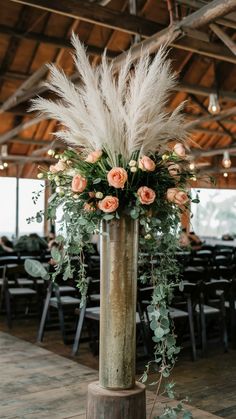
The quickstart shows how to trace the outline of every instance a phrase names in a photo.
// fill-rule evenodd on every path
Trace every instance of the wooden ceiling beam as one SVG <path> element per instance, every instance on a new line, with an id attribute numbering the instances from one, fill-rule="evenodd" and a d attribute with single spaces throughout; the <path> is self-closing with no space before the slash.
<path id="1" fill-rule="evenodd" d="M 175 91 L 184 92 L 185 92 L 198 95 L 207 97 L 208 96 L 212 93 L 216 93 L 216 89 L 203 86 L 199 85 L 191 84 L 183 82 L 179 84 L 174 88 Z M 220 98 L 229 100 L 230 101 L 236 101 L 236 92 L 226 91 L 219 89 L 217 92 Z"/>
<path id="2" fill-rule="evenodd" d="M 16 143 L 28 145 L 47 146 L 52 143 L 52 141 L 51 139 L 39 140 L 32 138 L 27 139 L 29 138 L 14 137 L 16 138 L 11 138 L 8 142 L 12 143 Z M 63 146 L 64 145 L 63 141 L 56 140 L 54 143 L 54 147 L 58 146 L 59 147 Z"/>
<path id="3" fill-rule="evenodd" d="M 198 157 L 211 157 L 217 155 L 223 155 L 226 151 L 233 154 L 234 153 L 236 153 L 236 145 L 232 145 L 230 146 L 221 148 L 211 149 L 203 150 L 205 149 L 199 150 L 192 149 L 191 152 L 192 155 L 197 158 Z"/>
<path id="4" fill-rule="evenodd" d="M 226 137 L 232 138 L 236 140 L 236 135 L 235 135 L 232 133 L 227 133 L 223 131 L 210 129 L 198 127 L 192 130 L 198 133 L 201 133 L 206 134 L 210 136 L 215 135 Z"/>
<path id="5" fill-rule="evenodd" d="M 129 33 L 133 35 L 138 34 L 148 37 L 161 29 L 161 25 L 156 22 L 148 20 L 142 17 L 115 10 L 82 0 L 78 1 L 68 0 L 11 0 L 11 1 L 33 7 L 53 13 L 61 14 L 61 15 L 98 25 L 104 26 L 114 30 L 118 30 L 124 32 Z"/>
<path id="6" fill-rule="evenodd" d="M 35 86 L 39 81 L 43 79 L 46 74 L 47 74 L 48 70 L 47 66 L 44 63 L 43 65 L 24 81 L 18 89 L 16 89 L 14 93 L 4 102 L 0 108 L 0 114 L 15 106 L 17 106 L 20 102 L 21 104 L 21 97 L 29 90 L 33 88 L 35 88 Z"/>
<path id="7" fill-rule="evenodd" d="M 226 117 L 235 116 L 236 114 L 236 106 L 235 106 L 231 108 L 220 112 L 220 114 L 216 115 L 210 115 L 202 116 L 198 118 L 196 118 L 196 115 L 194 120 L 186 123 L 185 125 L 185 129 L 192 130 L 190 129 L 194 129 L 202 123 L 206 122 L 221 121 Z M 232 124 L 236 124 L 236 120 L 232 121 Z"/>
<path id="8" fill-rule="evenodd" d="M 10 140 L 12 139 L 24 130 L 29 128 L 41 122 L 42 121 L 47 119 L 47 117 L 45 116 L 38 116 L 38 117 L 28 120 L 27 121 L 20 124 L 14 128 L 12 130 L 8 131 L 0 136 L 0 144 L 2 144 L 6 143 Z"/>
<path id="9" fill-rule="evenodd" d="M 26 39 L 47 45 L 62 49 L 73 49 L 72 45 L 69 39 L 67 39 L 31 32 L 26 33 L 20 30 L 1 24 L 0 25 L 0 33 L 9 36 L 14 36 L 15 38 Z M 102 55 L 105 49 L 90 45 L 86 45 L 88 54 L 98 56 Z M 118 55 L 117 53 L 107 50 L 107 56 L 111 59 Z M 12 75 L 9 73 L 9 77 Z"/>
<path id="10" fill-rule="evenodd" d="M 54 159 L 48 157 L 38 156 L 34 156 L 16 155 L 9 155 L 5 157 L 4 156 L 4 161 L 8 161 L 25 162 L 23 163 L 32 162 L 39 162 L 50 163 L 54 162 Z"/>
<path id="11" fill-rule="evenodd" d="M 136 45 L 133 45 L 130 49 L 131 58 L 134 60 L 138 59 L 141 53 L 147 52 L 150 54 L 155 52 L 163 45 L 167 45 L 176 46 L 173 44 L 178 44 L 176 40 L 184 34 L 184 28 L 197 29 L 202 26 L 206 25 L 231 11 L 236 9 L 236 0 L 219 0 L 214 0 L 208 3 L 200 9 L 182 19 L 181 21 L 175 22 L 170 26 L 148 38 Z M 124 52 L 113 60 L 114 65 L 119 69 L 119 67 L 126 57 L 127 52 Z M 187 50 L 191 50 L 191 43 L 195 40 L 190 39 L 190 43 Z M 234 63 L 235 57 L 229 53 L 229 58 L 231 55 Z M 186 41 L 184 37 L 182 41 Z"/>
<path id="12" fill-rule="evenodd" d="M 212 24 L 209 25 L 210 28 L 217 36 L 229 49 L 235 56 L 236 54 L 236 45 L 234 41 L 217 25 L 212 23 Z"/>
<path id="13" fill-rule="evenodd" d="M 81 1 L 75 4 L 73 0 L 62 1 L 52 0 L 10 0 L 15 2 L 24 4 L 68 16 L 68 13 L 72 17 L 82 20 L 87 20 L 95 24 L 98 24 L 133 34 L 140 34 L 145 38 L 149 37 L 158 31 L 165 30 L 164 26 L 135 15 L 128 15 L 124 12 L 115 11 L 101 6 Z M 181 22 L 175 22 L 172 26 L 176 35 L 174 39 L 178 36 L 186 34 L 186 37 L 170 44 L 173 47 L 190 51 L 200 54 L 229 62 L 236 63 L 235 57 L 225 47 L 213 43 L 205 42 L 208 34 L 202 33 L 199 40 L 199 33 L 195 29 L 215 19 L 220 13 L 223 14 L 232 9 L 231 3 L 235 0 L 227 0 L 223 2 L 219 0 L 209 3 L 201 9 L 196 11 L 193 19 L 188 16 L 184 18 Z M 27 38 L 33 37 L 37 37 L 38 42 L 45 42 L 51 44 L 55 42 L 54 46 L 61 47 L 65 44 L 68 49 L 68 41 L 42 35 L 39 41 L 39 34 L 27 34 Z M 222 4 L 217 4 L 217 11 L 213 12 L 213 6 L 211 9 L 209 4 L 218 2 Z M 5 34 L 11 34 L 12 29 L 7 28 L 2 25 L 2 29 Z M 165 38 L 162 43 L 168 42 L 170 40 L 165 33 Z M 205 7 L 209 14 L 203 12 Z M 134 22 L 136 22 L 136 30 L 134 30 Z M 99 53 L 98 49 L 94 54 Z M 179 33 L 177 34 L 179 28 Z"/>
<path id="14" fill-rule="evenodd" d="M 202 7 L 207 4 L 205 1 L 193 0 L 177 0 L 175 1 L 181 5 L 184 5 L 192 8 L 196 10 L 201 8 Z M 216 19 L 216 23 L 221 25 L 227 27 L 231 28 L 236 29 L 236 21 L 234 20 L 234 16 L 228 15 L 226 15 L 225 18 L 218 18 Z"/>

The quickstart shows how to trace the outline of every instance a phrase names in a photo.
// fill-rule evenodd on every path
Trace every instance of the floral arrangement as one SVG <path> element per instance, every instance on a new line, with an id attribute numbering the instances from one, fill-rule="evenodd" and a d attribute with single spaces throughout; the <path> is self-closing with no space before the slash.
<path id="1" fill-rule="evenodd" d="M 181 111 L 183 103 L 170 114 L 166 108 L 167 99 L 176 82 L 163 49 L 152 59 L 145 54 L 134 66 L 129 55 L 117 75 L 104 55 L 100 66 L 93 68 L 90 64 L 83 47 L 74 35 L 72 40 L 76 53 L 74 60 L 80 75 L 80 82 L 76 85 L 54 66 L 50 66 L 51 78 L 47 84 L 49 88 L 62 98 L 57 102 L 41 98 L 34 99 L 31 109 L 41 111 L 61 122 L 65 128 L 55 133 L 56 137 L 67 142 L 68 148 L 60 154 L 53 150 L 48 150 L 55 162 L 48 169 L 43 167 L 37 177 L 49 180 L 53 191 L 47 216 L 55 220 L 57 207 L 63 208 L 62 228 L 65 233 L 57 239 L 64 242 L 62 251 L 54 250 L 53 256 L 56 261 L 55 275 L 62 270 L 64 279 L 74 276 L 71 256 L 80 255 L 80 264 L 76 274 L 82 295 L 86 296 L 85 264 L 83 258 L 83 249 L 89 243 L 91 234 L 99 231 L 100 220 L 119 219 L 123 214 L 139 220 L 141 227 L 140 246 L 148 255 L 150 272 L 140 272 L 140 278 L 143 282 L 151 281 L 154 286 L 153 299 L 149 308 L 155 348 L 155 360 L 160 372 L 159 389 L 162 378 L 168 376 L 174 364 L 175 357 L 179 350 L 176 346 L 176 339 L 171 323 L 168 310 L 174 287 L 179 286 L 178 267 L 175 256 L 176 252 L 179 248 L 178 241 L 181 213 L 189 208 L 191 197 L 189 191 L 189 182 L 195 175 L 189 168 L 185 141 L 187 136 Z M 160 260 L 157 266 L 150 264 L 150 260 L 155 257 L 158 251 Z M 166 390 L 171 397 L 174 391 L 171 385 Z M 148 364 L 147 369 L 143 376 L 143 382 L 147 379 Z"/>

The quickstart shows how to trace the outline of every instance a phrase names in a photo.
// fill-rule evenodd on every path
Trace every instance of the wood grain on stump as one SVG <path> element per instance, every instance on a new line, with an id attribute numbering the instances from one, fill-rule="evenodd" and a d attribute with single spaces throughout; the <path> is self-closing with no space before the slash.
<path id="1" fill-rule="evenodd" d="M 117 391 L 105 389 L 99 385 L 99 382 L 95 382 L 88 385 L 87 411 L 86 419 L 146 419 L 146 409 L 145 386 L 138 382 L 135 383 L 135 387 L 133 389 Z"/>

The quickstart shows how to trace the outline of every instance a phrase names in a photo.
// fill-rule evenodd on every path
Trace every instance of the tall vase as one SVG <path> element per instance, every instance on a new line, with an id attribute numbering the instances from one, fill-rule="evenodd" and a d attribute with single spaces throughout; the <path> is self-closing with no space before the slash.
<path id="1" fill-rule="evenodd" d="M 100 315 L 99 375 L 99 382 L 89 385 L 88 398 L 87 419 L 146 419 L 145 396 L 145 388 L 142 384 L 135 382 L 136 338 L 136 313 L 137 279 L 138 237 L 138 222 L 123 214 L 119 220 L 103 221 L 101 227 L 101 243 L 100 252 L 101 256 Z"/>

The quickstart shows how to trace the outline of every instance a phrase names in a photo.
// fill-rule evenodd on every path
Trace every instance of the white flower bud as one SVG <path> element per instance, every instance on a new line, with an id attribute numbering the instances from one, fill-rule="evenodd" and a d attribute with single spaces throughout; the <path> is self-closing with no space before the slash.
<path id="1" fill-rule="evenodd" d="M 130 171 L 133 173 L 137 172 L 137 167 L 132 167 L 131 166 Z"/>
<path id="2" fill-rule="evenodd" d="M 169 159 L 169 156 L 167 154 L 163 154 L 162 157 L 163 162 L 164 161 Z"/>
<path id="3" fill-rule="evenodd" d="M 64 196 L 64 188 L 60 186 L 59 185 L 56 189 L 56 193 L 62 196 L 63 194 Z"/>
<path id="4" fill-rule="evenodd" d="M 77 200 L 78 198 L 79 200 L 79 195 L 78 194 L 74 194 L 73 197 L 73 199 Z"/>
<path id="5" fill-rule="evenodd" d="M 53 157 L 55 157 L 55 159 L 59 159 L 60 156 L 57 154 Z"/>
<path id="6" fill-rule="evenodd" d="M 129 163 L 128 163 L 130 167 L 132 167 L 136 166 L 137 162 L 138 161 L 132 160 L 131 159 Z"/>
<path id="7" fill-rule="evenodd" d="M 62 186 L 61 185 L 60 181 L 56 181 L 56 185 L 58 186 Z"/>
<path id="8" fill-rule="evenodd" d="M 41 172 L 37 174 L 37 178 L 40 179 L 42 179 L 44 176 L 45 175 Z"/>
<path id="9" fill-rule="evenodd" d="M 60 181 L 60 177 L 59 176 L 55 176 L 54 180 L 57 182 Z"/>
<path id="10" fill-rule="evenodd" d="M 49 149 L 47 152 L 48 155 L 50 156 L 54 156 L 55 152 L 53 149 Z"/>
<path id="11" fill-rule="evenodd" d="M 144 238 L 147 240 L 150 240 L 152 236 L 150 235 L 152 234 L 146 234 Z"/>
<path id="12" fill-rule="evenodd" d="M 101 192 L 96 192 L 95 195 L 96 198 L 101 199 L 103 198 L 103 193 Z"/>

